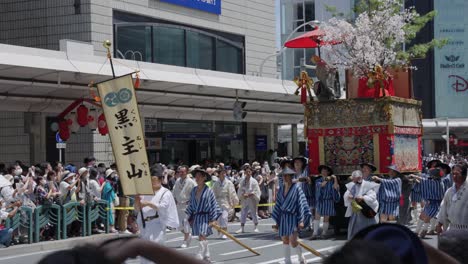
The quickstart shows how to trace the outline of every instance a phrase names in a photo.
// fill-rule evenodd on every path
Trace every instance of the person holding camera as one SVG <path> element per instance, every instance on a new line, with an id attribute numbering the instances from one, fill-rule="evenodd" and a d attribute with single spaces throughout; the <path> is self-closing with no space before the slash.
<path id="1" fill-rule="evenodd" d="M 6 220 L 15 216 L 18 211 L 20 206 L 21 206 L 21 202 L 17 201 L 7 206 L 4 205 L 4 200 L 0 198 L 0 248 L 4 248 L 10 246 L 12 240 L 13 230 L 12 228 L 5 228 L 2 222 Z M 14 209 L 8 212 L 9 208 L 13 208 Z"/>

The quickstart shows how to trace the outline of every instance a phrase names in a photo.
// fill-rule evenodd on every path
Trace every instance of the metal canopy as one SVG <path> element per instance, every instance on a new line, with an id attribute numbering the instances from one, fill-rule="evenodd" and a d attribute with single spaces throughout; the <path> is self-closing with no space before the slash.
<path id="1" fill-rule="evenodd" d="M 293 82 L 267 78 L 173 66 L 125 60 L 114 59 L 116 75 L 124 75 L 140 68 L 141 87 L 136 91 L 142 115 L 151 117 L 185 119 L 234 121 L 232 114 L 232 108 L 238 90 L 239 100 L 247 102 L 246 110 L 248 113 L 245 122 L 298 123 L 303 119 L 303 107 L 299 102 L 299 98 L 293 94 L 296 87 Z M 111 78 L 111 68 L 105 57 L 15 46 L 0 44 L 0 111 L 17 111 L 59 113 L 73 100 L 84 97 L 89 97 L 89 81 L 99 82 Z"/>

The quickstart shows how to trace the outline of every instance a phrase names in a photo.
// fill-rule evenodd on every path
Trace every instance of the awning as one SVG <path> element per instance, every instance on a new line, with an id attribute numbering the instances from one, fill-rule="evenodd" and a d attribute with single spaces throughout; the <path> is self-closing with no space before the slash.
<path id="1" fill-rule="evenodd" d="M 299 102 L 299 97 L 293 94 L 296 88 L 295 84 L 291 81 L 211 71 L 136 61 L 114 59 L 116 76 L 127 74 L 140 68 L 141 87 L 137 91 L 138 101 L 143 115 L 158 118 L 165 118 L 233 121 L 232 108 L 237 93 L 240 101 L 248 102 L 245 110 L 249 113 L 244 121 L 251 122 L 288 123 L 299 123 L 303 118 L 303 107 Z M 72 52 L 78 46 L 87 44 L 72 41 L 75 48 L 66 51 L 56 51 L 0 44 L 0 111 L 19 111 L 59 113 L 72 101 L 78 98 L 89 97 L 89 81 L 97 82 L 111 78 L 112 74 L 110 66 L 105 57 L 81 52 Z M 77 50 L 90 50 L 88 47 Z"/>

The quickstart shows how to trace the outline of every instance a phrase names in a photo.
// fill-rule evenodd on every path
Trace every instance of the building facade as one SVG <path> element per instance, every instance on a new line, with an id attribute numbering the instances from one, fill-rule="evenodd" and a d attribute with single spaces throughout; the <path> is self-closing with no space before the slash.
<path id="1" fill-rule="evenodd" d="M 263 159 L 276 147 L 276 125 L 296 123 L 302 121 L 302 109 L 293 93 L 294 83 L 271 79 L 277 76 L 276 60 L 270 60 L 264 64 L 262 78 L 255 77 L 264 58 L 275 52 L 275 0 L 239 1 L 232 0 L 202 1 L 189 5 L 186 1 L 170 0 L 80 0 L 42 1 L 26 0 L 22 1 L 1 1 L 0 6 L 0 42 L 2 53 L 11 56 L 0 61 L 0 82 L 1 118 L 13 122 L 3 122 L 0 137 L 12 147 L 0 148 L 0 156 L 6 163 L 17 159 L 29 162 L 60 159 L 55 145 L 55 132 L 49 128 L 59 113 L 75 99 L 89 97 L 88 83 L 110 78 L 109 64 L 105 64 L 106 51 L 102 44 L 104 40 L 111 40 L 115 67 L 118 75 L 141 69 L 142 86 L 137 93 L 141 112 L 145 121 L 144 126 L 150 161 L 169 163 L 179 160 L 192 163 L 208 159 L 225 161 Z M 92 154 L 100 161 L 110 164 L 113 160 L 112 150 L 108 137 L 81 127 L 67 142 L 67 147 L 61 158 L 66 161 L 80 164 L 85 156 Z M 238 100 L 248 103 L 245 110 L 248 114 L 242 122 L 235 121 L 232 115 L 232 104 Z M 266 147 L 261 143 L 266 136 Z M 13 138 L 17 134 L 22 137 Z"/>

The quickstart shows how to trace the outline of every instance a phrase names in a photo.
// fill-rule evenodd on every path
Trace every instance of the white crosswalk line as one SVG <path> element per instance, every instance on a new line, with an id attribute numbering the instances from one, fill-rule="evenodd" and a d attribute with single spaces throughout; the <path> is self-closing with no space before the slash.
<path id="1" fill-rule="evenodd" d="M 284 258 L 279 258 L 277 259 L 271 260 L 263 262 L 255 263 L 258 264 L 265 264 L 280 263 L 284 263 Z M 329 247 L 323 248 L 316 250 L 318 251 L 322 253 L 322 252 L 336 249 L 337 248 L 341 246 L 331 246 Z M 306 260 L 308 261 L 307 262 L 319 260 L 321 260 L 321 258 L 319 257 L 315 257 L 311 259 Z M 302 254 L 305 256 L 311 255 L 313 254 L 309 252 Z M 297 259 L 297 256 L 296 257 Z"/>
<path id="2" fill-rule="evenodd" d="M 235 243 L 235 242 L 229 239 L 213 243 L 209 243 L 210 248 L 211 247 L 215 245 L 223 244 L 228 243 Z M 262 235 L 253 236 L 242 238 L 238 238 L 238 240 L 243 240 L 252 239 L 253 237 L 257 238 L 269 236 L 272 234 L 260 234 Z M 198 245 L 194 246 L 185 248 L 177 248 L 175 249 L 179 251 L 186 250 L 196 248 L 198 248 Z"/>

